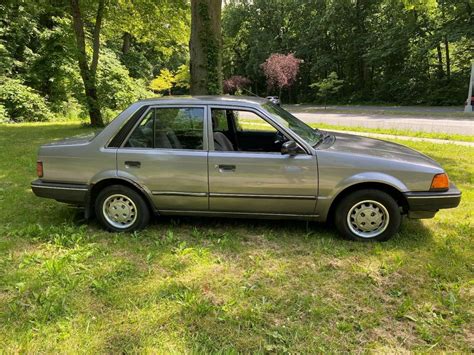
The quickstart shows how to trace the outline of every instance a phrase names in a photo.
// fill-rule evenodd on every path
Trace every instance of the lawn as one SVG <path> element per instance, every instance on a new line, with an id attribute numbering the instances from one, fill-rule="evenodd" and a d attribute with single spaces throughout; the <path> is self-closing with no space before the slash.
<path id="1" fill-rule="evenodd" d="M 77 124 L 26 124 L 22 125 L 0 125 L 0 348 L 4 352 L 108 352 L 112 353 L 135 352 L 254 352 L 423 351 L 451 351 L 472 352 L 474 345 L 473 299 L 474 243 L 474 148 L 417 142 L 402 142 L 437 159 L 447 170 L 452 179 L 464 193 L 460 208 L 440 212 L 433 220 L 404 222 L 401 232 L 389 242 L 364 244 L 340 239 L 330 226 L 301 222 L 184 218 L 159 218 L 143 232 L 123 235 L 103 232 L 94 221 L 84 225 L 77 210 L 56 202 L 37 198 L 30 191 L 29 182 L 35 178 L 35 155 L 39 144 L 58 138 L 87 132 Z"/>

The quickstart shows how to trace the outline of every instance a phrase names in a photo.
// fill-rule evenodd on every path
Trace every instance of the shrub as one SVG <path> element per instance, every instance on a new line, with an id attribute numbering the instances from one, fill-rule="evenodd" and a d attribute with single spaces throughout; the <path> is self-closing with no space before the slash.
<path id="1" fill-rule="evenodd" d="M 45 100 L 31 88 L 25 85 L 19 80 L 6 77 L 0 77 L 0 105 L 2 105 L 6 111 L 10 121 L 17 122 L 26 122 L 47 121 L 53 118 L 53 115 L 46 104 Z"/>
<path id="2" fill-rule="evenodd" d="M 0 123 L 8 122 L 10 120 L 7 112 L 5 108 L 1 103 L 0 106 Z"/>

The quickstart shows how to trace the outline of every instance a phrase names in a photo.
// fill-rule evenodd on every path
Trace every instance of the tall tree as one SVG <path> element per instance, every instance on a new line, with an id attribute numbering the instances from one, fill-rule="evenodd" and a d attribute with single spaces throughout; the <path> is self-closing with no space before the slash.
<path id="1" fill-rule="evenodd" d="M 79 65 L 81 77 L 83 81 L 87 105 L 90 117 L 91 126 L 103 126 L 104 123 L 100 109 L 100 103 L 98 98 L 96 80 L 97 67 L 99 59 L 100 39 L 100 34 L 105 7 L 105 0 L 99 0 L 95 19 L 94 30 L 93 28 L 92 59 L 89 66 L 86 50 L 86 39 L 84 27 L 84 21 L 81 12 L 79 0 L 70 0 L 71 13 L 73 21 L 73 28 L 77 45 L 77 57 Z"/>
<path id="2" fill-rule="evenodd" d="M 222 93 L 222 55 L 221 22 L 221 0 L 191 0 L 191 28 L 190 51 L 190 63 L 191 85 L 190 90 L 192 95 L 207 94 L 218 94 Z"/>

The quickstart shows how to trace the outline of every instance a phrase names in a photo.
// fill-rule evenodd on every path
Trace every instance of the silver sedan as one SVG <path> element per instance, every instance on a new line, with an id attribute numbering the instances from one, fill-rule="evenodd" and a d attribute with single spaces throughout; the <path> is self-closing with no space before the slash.
<path id="1" fill-rule="evenodd" d="M 119 232 L 129 232 L 146 227 L 152 215 L 185 215 L 313 220 L 322 222 L 332 220 L 342 236 L 358 240 L 387 240 L 398 231 L 403 215 L 413 218 L 432 218 L 439 209 L 459 206 L 461 194 L 438 163 L 427 156 L 404 146 L 379 140 L 313 129 L 268 100 L 248 97 L 219 96 L 215 97 L 183 97 L 146 100 L 131 105 L 97 135 L 54 142 L 40 147 L 37 162 L 38 179 L 32 182 L 32 189 L 37 196 L 84 206 L 86 217 L 96 216 L 107 230 Z"/>

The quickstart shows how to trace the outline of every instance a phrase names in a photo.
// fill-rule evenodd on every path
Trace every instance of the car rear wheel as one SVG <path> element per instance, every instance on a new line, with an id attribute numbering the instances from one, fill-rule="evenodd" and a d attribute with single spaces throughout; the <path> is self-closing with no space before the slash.
<path id="1" fill-rule="evenodd" d="M 103 189 L 97 197 L 95 204 L 95 212 L 98 219 L 107 230 L 115 232 L 131 232 L 145 228 L 149 222 L 150 216 L 150 211 L 145 201 L 141 195 L 132 189 L 121 185 L 113 185 Z"/>
<path id="2" fill-rule="evenodd" d="M 398 232 L 401 222 L 401 214 L 399 206 L 393 197 L 383 191 L 371 189 L 365 189 L 356 191 L 343 198 L 336 207 L 335 216 L 335 221 L 336 227 L 342 236 L 355 240 L 362 241 L 385 241 L 391 238 L 394 234 Z"/>

